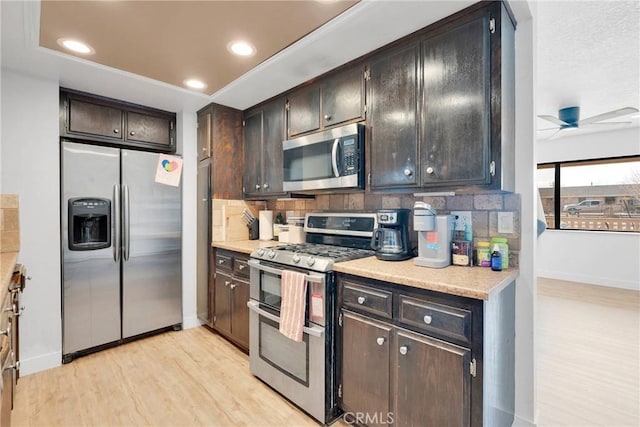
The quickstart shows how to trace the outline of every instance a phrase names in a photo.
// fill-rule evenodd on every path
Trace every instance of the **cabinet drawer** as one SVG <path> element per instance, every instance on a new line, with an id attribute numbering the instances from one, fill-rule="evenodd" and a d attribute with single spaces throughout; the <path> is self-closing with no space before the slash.
<path id="1" fill-rule="evenodd" d="M 350 282 L 344 282 L 343 289 L 343 301 L 344 305 L 384 317 L 388 318 L 392 318 L 392 293 L 386 291 L 355 284 Z"/>
<path id="2" fill-rule="evenodd" d="M 216 270 L 224 270 L 230 272 L 232 271 L 233 267 L 232 257 L 230 255 L 218 252 L 216 253 L 215 262 L 215 266 Z"/>
<path id="3" fill-rule="evenodd" d="M 249 269 L 248 260 L 244 259 L 235 258 L 234 260 L 233 267 L 233 272 L 235 276 L 249 277 Z"/>
<path id="4" fill-rule="evenodd" d="M 471 342 L 471 312 L 467 310 L 400 295 L 399 310 L 399 321 L 408 325 L 417 327 L 427 332 L 433 332 L 450 337 L 465 342 Z"/>

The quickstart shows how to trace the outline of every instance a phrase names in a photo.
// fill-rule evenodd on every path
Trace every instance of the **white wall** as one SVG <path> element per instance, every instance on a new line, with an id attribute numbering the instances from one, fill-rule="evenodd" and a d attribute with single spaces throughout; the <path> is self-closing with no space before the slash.
<path id="1" fill-rule="evenodd" d="M 26 375 L 60 365 L 62 353 L 61 300 L 59 186 L 59 86 L 57 81 L 31 77 L 2 70 L 2 124 L 0 154 L 0 192 L 19 194 L 20 201 L 21 249 L 18 262 L 25 263 L 32 280 L 28 282 L 23 299 L 26 309 L 21 320 L 20 336 L 21 342 L 21 374 Z M 196 111 L 184 111 L 177 114 L 178 150 L 184 160 L 182 183 L 183 193 L 183 264 L 182 268 L 183 288 L 183 327 L 187 328 L 199 325 L 196 312 L 195 250 L 196 162 Z"/>
<path id="2" fill-rule="evenodd" d="M 514 426 L 535 426 L 535 363 L 534 340 L 534 320 L 536 287 L 535 282 L 535 211 L 536 207 L 534 170 L 535 166 L 532 160 L 535 156 L 533 119 L 535 115 L 535 61 L 536 37 L 535 3 L 528 1 L 509 1 L 517 22 L 515 37 L 516 66 L 516 100 L 515 123 L 516 134 L 515 149 L 515 166 L 516 178 L 515 191 L 521 195 L 521 248 L 519 258 L 519 276 L 516 281 L 515 369 L 515 413 Z"/>
<path id="3" fill-rule="evenodd" d="M 623 233 L 558 230 L 547 230 L 540 236 L 538 248 L 537 269 L 538 276 L 619 288 L 640 290 L 640 233 Z M 569 136 L 553 140 L 536 141 L 536 161 L 540 163 L 636 155 L 640 155 L 640 128 L 635 127 L 611 131 Z"/>
<path id="4" fill-rule="evenodd" d="M 18 262 L 25 264 L 32 279 L 28 282 L 24 293 L 23 302 L 26 308 L 21 318 L 20 332 L 21 348 L 21 371 L 23 375 L 56 366 L 61 363 L 60 222 L 59 207 L 59 108 L 58 104 L 59 92 L 57 81 L 36 79 L 2 70 L 2 100 L 1 185 L 0 192 L 19 194 L 20 203 L 21 249 Z"/>

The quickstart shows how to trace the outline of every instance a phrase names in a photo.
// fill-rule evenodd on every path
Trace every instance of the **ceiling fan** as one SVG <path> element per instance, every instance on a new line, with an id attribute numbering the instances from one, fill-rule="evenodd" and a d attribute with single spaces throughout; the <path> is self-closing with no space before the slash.
<path id="1" fill-rule="evenodd" d="M 631 123 L 632 122 L 605 122 L 603 121 L 636 113 L 640 110 L 633 107 L 626 107 L 614 110 L 593 116 L 580 120 L 580 107 L 576 106 L 562 108 L 558 112 L 558 117 L 547 115 L 539 115 L 538 117 L 553 123 L 557 125 L 557 127 L 538 129 L 538 131 L 543 131 L 557 129 L 555 133 L 548 138 L 551 139 L 559 135 L 559 132 L 566 130 L 573 130 L 587 126 L 606 125 L 615 125 Z"/>

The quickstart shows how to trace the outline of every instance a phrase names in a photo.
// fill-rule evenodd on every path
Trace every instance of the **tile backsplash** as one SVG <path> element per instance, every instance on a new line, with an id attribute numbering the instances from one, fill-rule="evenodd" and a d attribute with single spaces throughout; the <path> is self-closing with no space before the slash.
<path id="1" fill-rule="evenodd" d="M 477 241 L 489 240 L 493 237 L 507 237 L 509 248 L 509 265 L 517 268 L 520 248 L 520 217 L 521 203 L 519 194 L 503 192 L 488 192 L 484 193 L 444 196 L 429 196 L 417 197 L 412 194 L 390 195 L 357 193 L 343 194 L 317 195 L 315 199 L 288 199 L 268 200 L 265 207 L 274 211 L 274 213 L 292 211 L 294 216 L 303 216 L 306 212 L 323 211 L 374 211 L 378 209 L 395 208 L 401 208 L 412 209 L 416 201 L 423 201 L 428 203 L 440 214 L 448 214 L 452 211 L 472 211 L 472 225 L 474 246 Z M 513 233 L 506 234 L 498 233 L 498 212 L 513 212 Z M 417 233 L 411 231 L 412 246 L 417 246 Z M 410 231 L 414 228 L 411 220 Z"/>

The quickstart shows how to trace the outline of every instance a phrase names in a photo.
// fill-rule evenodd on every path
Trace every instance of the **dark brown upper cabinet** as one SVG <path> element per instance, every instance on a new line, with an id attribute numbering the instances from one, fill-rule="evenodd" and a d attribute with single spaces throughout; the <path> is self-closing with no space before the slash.
<path id="1" fill-rule="evenodd" d="M 198 112 L 198 126 L 197 137 L 198 157 L 199 161 L 211 157 L 211 197 L 222 199 L 240 199 L 242 195 L 242 176 L 237 172 L 241 166 L 240 161 L 243 157 L 242 130 L 242 111 L 216 104 L 210 104 Z"/>
<path id="2" fill-rule="evenodd" d="M 105 144 L 139 148 L 159 152 L 174 153 L 176 148 L 176 137 L 175 133 L 176 114 L 169 112 L 79 92 L 63 89 L 60 93 L 60 124 L 61 136 L 71 139 Z"/>
<path id="3" fill-rule="evenodd" d="M 302 134 L 327 128 L 352 121 L 363 120 L 365 116 L 365 77 L 366 69 L 364 65 L 358 65 L 345 69 L 341 69 L 309 85 L 294 91 L 288 95 L 287 108 L 288 116 L 287 136 L 292 137 Z"/>
<path id="4" fill-rule="evenodd" d="M 369 92 L 369 107 L 368 118 L 369 124 L 371 189 L 415 186 L 419 184 L 418 115 L 418 78 L 420 54 L 419 45 L 415 43 L 373 58 L 370 65 L 370 78 L 367 83 Z"/>
<path id="5" fill-rule="evenodd" d="M 468 186 L 483 186 L 493 188 L 512 189 L 513 180 L 507 171 L 513 168 L 513 157 L 509 156 L 513 149 L 514 139 L 512 131 L 513 109 L 508 107 L 513 99 L 513 46 L 513 27 L 503 10 L 501 3 L 493 2 L 487 6 L 465 15 L 428 34 L 422 42 L 422 65 L 421 182 L 423 187 L 439 187 L 458 188 Z"/>
<path id="6" fill-rule="evenodd" d="M 491 141 L 490 100 L 490 40 L 489 15 L 483 13 L 473 19 L 425 40 L 422 44 L 423 66 L 423 134 L 422 182 L 424 186 L 481 184 L 489 184 L 491 178 L 489 169 Z"/>
<path id="7" fill-rule="evenodd" d="M 244 174 L 243 191 L 245 198 L 259 199 L 284 194 L 282 186 L 283 181 L 282 142 L 285 138 L 284 126 L 285 122 L 285 102 L 283 97 L 269 102 L 247 112 L 244 117 Z"/>

